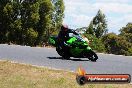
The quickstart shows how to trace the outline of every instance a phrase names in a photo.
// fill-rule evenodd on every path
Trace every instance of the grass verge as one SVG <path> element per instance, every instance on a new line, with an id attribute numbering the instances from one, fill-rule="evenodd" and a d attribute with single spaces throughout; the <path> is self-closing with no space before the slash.
<path id="1" fill-rule="evenodd" d="M 55 70 L 42 67 L 38 67 L 34 66 L 21 64 L 17 63 L 12 63 L 9 61 L 0 61 L 0 88 L 132 88 L 132 85 L 130 84 L 86 84 L 82 86 L 78 85 L 76 82 L 75 77 L 76 79 L 76 74 L 71 72 L 60 70 Z"/>

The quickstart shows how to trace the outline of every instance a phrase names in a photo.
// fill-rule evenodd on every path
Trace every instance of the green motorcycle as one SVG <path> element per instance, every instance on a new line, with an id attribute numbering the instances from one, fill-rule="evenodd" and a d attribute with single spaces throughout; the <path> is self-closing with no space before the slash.
<path id="1" fill-rule="evenodd" d="M 65 59 L 69 59 L 70 57 L 79 58 L 87 58 L 92 61 L 96 61 L 98 58 L 97 54 L 90 48 L 92 47 L 89 47 L 88 43 L 83 39 L 81 35 L 78 35 L 72 34 L 69 39 L 65 42 L 65 46 L 68 46 L 69 48 L 69 50 L 68 55 L 65 54 L 62 48 L 63 47 L 59 47 L 61 46 L 57 44 L 57 36 L 51 36 L 49 39 L 49 44 L 51 44 L 51 45 L 56 47 L 56 49 L 57 53 Z"/>

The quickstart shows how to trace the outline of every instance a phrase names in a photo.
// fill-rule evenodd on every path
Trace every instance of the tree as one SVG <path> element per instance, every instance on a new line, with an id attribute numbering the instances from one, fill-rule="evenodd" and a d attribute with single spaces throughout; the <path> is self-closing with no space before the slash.
<path id="1" fill-rule="evenodd" d="M 87 30 L 86 31 L 87 34 L 90 34 L 95 35 L 93 28 L 93 21 L 91 21 L 89 25 Z"/>
<path id="2" fill-rule="evenodd" d="M 29 45 L 33 46 L 37 45 L 41 45 L 45 42 L 47 42 L 49 36 L 54 32 L 58 31 L 59 28 L 62 23 L 64 12 L 64 5 L 63 0 L 1 0 L 0 3 L 0 28 L 0 43 L 7 43 L 11 42 L 16 44 Z"/>
<path id="3" fill-rule="evenodd" d="M 39 4 L 40 3 L 39 13 L 40 17 L 40 19 L 37 26 L 38 28 L 37 32 L 38 30 L 38 35 L 37 42 L 36 43 L 41 45 L 42 44 L 47 41 L 50 33 L 49 32 L 52 26 L 52 20 L 51 15 L 53 11 L 53 7 L 51 1 L 49 0 L 40 0 Z"/>
<path id="4" fill-rule="evenodd" d="M 0 0 L 0 43 L 6 43 L 7 41 L 7 33 L 9 28 L 10 20 L 11 20 L 10 17 L 11 15 L 9 14 L 12 14 L 12 7 L 10 3 L 11 3 L 10 0 Z"/>
<path id="5" fill-rule="evenodd" d="M 87 28 L 87 33 L 94 34 L 95 34 L 96 37 L 99 38 L 101 37 L 108 32 L 107 25 L 106 21 L 105 16 L 100 9 L 97 14 L 90 23 L 88 29 Z"/>
<path id="6" fill-rule="evenodd" d="M 122 29 L 120 29 L 121 34 L 120 32 L 119 36 L 124 36 L 127 41 L 131 43 L 132 43 L 132 23 L 129 23 L 125 26 L 127 27 L 123 27 Z"/>
<path id="7" fill-rule="evenodd" d="M 121 55 L 132 55 L 131 51 L 132 53 L 131 49 L 132 51 L 132 44 L 126 41 L 124 37 L 119 36 L 114 33 L 110 33 L 108 34 L 103 36 L 102 39 L 102 40 L 105 45 L 105 47 L 108 53 L 116 54 Z"/>
<path id="8" fill-rule="evenodd" d="M 10 4 L 12 7 L 12 14 L 9 15 L 11 15 L 10 18 L 11 20 L 6 21 L 9 22 L 10 22 L 9 27 L 9 29 L 7 33 L 8 35 L 7 34 L 8 38 L 8 42 L 11 42 L 17 44 L 21 44 L 22 43 L 21 39 L 22 40 L 21 36 L 22 24 L 20 17 L 20 15 L 21 3 L 17 0 L 12 0 L 10 3 Z"/>
<path id="9" fill-rule="evenodd" d="M 21 36 L 22 40 L 22 44 L 25 45 L 35 46 L 37 43 L 36 43 L 38 35 L 38 25 L 40 18 L 39 10 L 40 8 L 40 4 L 38 0 L 37 1 L 35 0 L 23 0 L 22 4 L 21 2 L 22 8 L 21 6 L 20 15 L 21 13 L 20 17 L 22 24 Z"/>
<path id="10" fill-rule="evenodd" d="M 53 5 L 54 9 L 53 13 L 52 14 L 52 25 L 53 25 L 51 30 L 50 33 L 53 34 L 51 33 L 56 34 L 57 34 L 57 33 L 59 30 L 62 24 L 63 19 L 64 15 L 64 9 L 65 9 L 64 5 L 64 1 L 62 0 L 52 0 Z"/>
<path id="11" fill-rule="evenodd" d="M 50 3 L 49 0 L 48 0 L 43 3 L 42 4 L 44 5 L 40 5 L 40 16 L 39 27 L 39 31 L 41 31 L 37 34 L 39 34 L 38 41 L 41 41 L 42 44 L 44 42 L 42 41 L 47 42 L 48 39 L 51 34 L 57 34 L 60 28 L 60 27 L 62 24 L 63 19 L 64 15 L 64 5 L 63 0 L 52 0 Z M 43 12 L 43 9 L 46 8 L 48 9 L 45 11 Z M 45 12 L 47 13 L 45 14 L 44 12 Z M 42 30 L 43 28 L 43 32 Z"/>

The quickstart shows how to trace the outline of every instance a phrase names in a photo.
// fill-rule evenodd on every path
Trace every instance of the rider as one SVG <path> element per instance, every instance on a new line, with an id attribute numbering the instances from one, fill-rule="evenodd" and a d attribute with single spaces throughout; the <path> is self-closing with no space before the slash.
<path id="1" fill-rule="evenodd" d="M 59 38 L 58 42 L 60 46 L 61 46 L 64 51 L 65 54 L 68 54 L 69 48 L 70 47 L 66 46 L 66 42 L 69 38 L 69 33 L 72 33 L 76 35 L 79 33 L 77 33 L 73 30 L 68 28 L 68 26 L 67 25 L 63 25 L 62 24 L 61 29 L 58 35 L 58 40 Z"/>

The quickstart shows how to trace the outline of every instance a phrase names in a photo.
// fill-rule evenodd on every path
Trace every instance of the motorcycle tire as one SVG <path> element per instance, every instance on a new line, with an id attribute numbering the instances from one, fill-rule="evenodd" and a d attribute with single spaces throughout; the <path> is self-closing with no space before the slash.
<path id="1" fill-rule="evenodd" d="M 88 59 L 94 62 L 96 62 L 96 61 L 98 58 L 97 54 L 93 51 L 92 50 L 89 52 Z"/>
<path id="2" fill-rule="evenodd" d="M 56 47 L 56 49 L 57 53 L 65 59 L 70 59 L 70 56 L 66 54 L 65 53 L 62 49 L 61 47 Z"/>
<path id="3" fill-rule="evenodd" d="M 64 56 L 64 52 L 60 46 L 56 47 L 56 49 L 57 53 L 61 56 Z"/>

